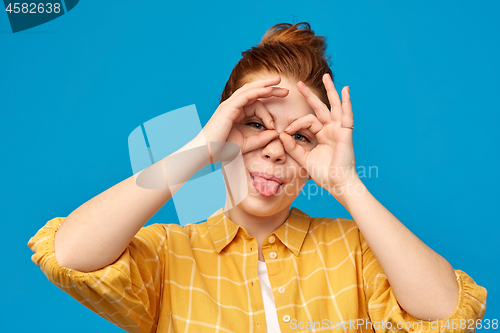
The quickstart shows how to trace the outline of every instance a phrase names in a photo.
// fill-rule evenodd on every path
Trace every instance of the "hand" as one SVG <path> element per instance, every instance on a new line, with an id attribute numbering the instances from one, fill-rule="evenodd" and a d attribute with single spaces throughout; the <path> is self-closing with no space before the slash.
<path id="1" fill-rule="evenodd" d="M 287 153 L 303 167 L 304 167 L 316 184 L 324 188 L 337 198 L 332 191 L 334 189 L 343 188 L 359 178 L 356 172 L 352 139 L 352 129 L 341 127 L 341 125 L 353 127 L 353 115 L 348 86 L 342 90 L 342 103 L 329 74 L 324 74 L 323 80 L 331 107 L 331 112 L 325 104 L 300 80 L 297 84 L 298 89 L 315 112 L 316 116 L 312 114 L 299 118 L 292 123 L 284 132 L 280 133 L 280 138 Z M 289 134 L 297 131 L 303 128 L 309 128 L 316 137 L 319 144 L 309 152 L 295 142 Z"/>
<path id="2" fill-rule="evenodd" d="M 288 93 L 288 89 L 273 86 L 279 84 L 281 78 L 277 76 L 270 78 L 262 79 L 247 83 L 233 93 L 228 99 L 221 103 L 205 126 L 202 131 L 207 143 L 214 142 L 232 142 L 237 144 L 242 150 L 242 154 L 266 145 L 270 141 L 278 137 L 278 132 L 274 130 L 274 126 L 272 117 L 259 98 L 276 97 L 285 97 Z M 246 117 L 250 117 L 253 115 L 259 117 L 264 123 L 267 128 L 272 130 L 267 130 L 255 135 L 244 137 L 235 125 Z"/>

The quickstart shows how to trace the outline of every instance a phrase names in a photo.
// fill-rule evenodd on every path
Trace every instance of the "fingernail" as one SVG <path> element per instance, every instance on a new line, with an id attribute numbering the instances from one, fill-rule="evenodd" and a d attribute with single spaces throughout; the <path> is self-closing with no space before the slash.
<path id="1" fill-rule="evenodd" d="M 350 94 L 349 85 L 348 87 L 347 85 L 347 91 L 350 96 Z"/>
<path id="2" fill-rule="evenodd" d="M 275 121 L 271 120 L 271 126 L 274 130 L 274 122 Z"/>
<path id="3" fill-rule="evenodd" d="M 292 126 L 291 125 L 289 126 L 285 129 L 285 133 L 286 132 L 290 130 Z"/>

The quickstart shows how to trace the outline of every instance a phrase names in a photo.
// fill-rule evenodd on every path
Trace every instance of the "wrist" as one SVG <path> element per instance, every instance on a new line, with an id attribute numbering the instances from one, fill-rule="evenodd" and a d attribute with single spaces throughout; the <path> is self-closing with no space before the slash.
<path id="1" fill-rule="evenodd" d="M 341 184 L 338 184 L 330 187 L 329 193 L 338 201 L 348 210 L 348 206 L 352 201 L 366 193 L 368 191 L 366 187 L 362 181 L 358 177 L 347 180 Z"/>

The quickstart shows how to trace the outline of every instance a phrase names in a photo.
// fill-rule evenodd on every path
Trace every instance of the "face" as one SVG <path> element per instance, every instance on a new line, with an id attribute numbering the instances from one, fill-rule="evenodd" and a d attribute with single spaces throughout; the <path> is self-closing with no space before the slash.
<path id="1" fill-rule="evenodd" d="M 248 187 L 248 196 L 237 206 L 250 214 L 257 216 L 269 216 L 289 208 L 294 199 L 299 195 L 302 188 L 310 178 L 305 169 L 298 164 L 292 157 L 287 154 L 281 141 L 278 137 L 261 148 L 242 154 L 246 171 Z M 305 98 L 297 89 L 296 81 L 282 76 L 279 86 L 289 89 L 287 97 L 274 97 L 259 99 L 267 109 L 274 121 L 274 129 L 279 133 L 283 132 L 293 120 L 309 114 L 315 114 L 314 110 L 310 107 Z M 263 121 L 256 116 L 251 116 L 234 125 L 232 131 L 236 128 L 246 137 L 259 134 L 267 129 Z M 302 129 L 290 135 L 293 139 L 307 151 L 311 151 L 317 144 L 316 137 L 307 129 Z M 278 182 L 271 181 L 258 176 L 260 172 L 279 178 Z M 270 74 L 252 75 L 251 81 L 263 78 L 274 76 Z"/>

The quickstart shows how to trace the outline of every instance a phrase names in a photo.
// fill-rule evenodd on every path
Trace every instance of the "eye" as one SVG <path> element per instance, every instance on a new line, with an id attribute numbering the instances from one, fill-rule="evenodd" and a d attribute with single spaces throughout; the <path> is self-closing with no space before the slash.
<path id="1" fill-rule="evenodd" d="M 292 137 L 294 136 L 298 136 L 299 137 L 295 139 L 298 139 L 299 141 L 308 142 L 310 143 L 311 141 L 305 136 L 301 134 L 293 134 Z"/>
<path id="2" fill-rule="evenodd" d="M 264 125 L 260 123 L 256 122 L 250 122 L 246 124 L 250 126 L 251 126 L 257 129 L 266 129 Z"/>

